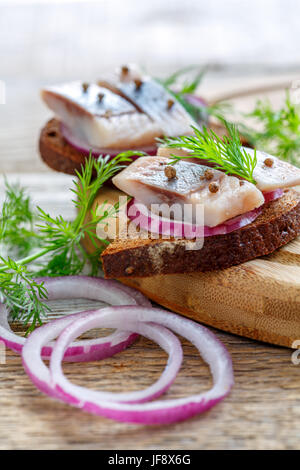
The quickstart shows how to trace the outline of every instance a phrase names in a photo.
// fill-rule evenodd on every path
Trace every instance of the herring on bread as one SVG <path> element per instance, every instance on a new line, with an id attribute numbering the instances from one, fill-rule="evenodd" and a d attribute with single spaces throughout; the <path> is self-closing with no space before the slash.
<path id="1" fill-rule="evenodd" d="M 117 240 L 110 244 L 102 254 L 103 269 L 106 277 L 111 278 L 145 277 L 160 274 L 169 274 L 213 271 L 226 268 L 243 263 L 252 259 L 272 253 L 295 238 L 300 234 L 300 194 L 293 190 L 286 190 L 280 198 L 265 204 L 263 210 L 253 223 L 227 234 L 208 237 L 204 240 L 203 247 L 199 250 L 190 250 L 190 240 L 139 239 L 123 239 Z M 184 245 L 188 245 L 188 250 Z"/>
<path id="2" fill-rule="evenodd" d="M 81 167 L 90 151 L 96 156 L 109 154 L 113 156 L 126 150 L 144 151 L 151 155 L 157 154 L 156 138 L 163 136 L 175 136 L 192 133 L 191 126 L 198 124 L 182 105 L 179 101 L 175 100 L 167 89 L 156 80 L 138 70 L 135 66 L 120 68 L 108 78 L 89 83 L 77 81 L 44 88 L 41 92 L 41 96 L 44 102 L 55 114 L 55 118 L 49 121 L 41 132 L 39 146 L 42 159 L 53 169 L 69 173 L 73 173 Z"/>
<path id="3" fill-rule="evenodd" d="M 128 223 L 140 224 L 139 230 L 134 237 L 122 236 L 109 245 L 102 255 L 102 259 L 105 276 L 109 278 L 134 277 L 143 277 L 161 274 L 203 272 L 224 269 L 273 252 L 298 236 L 300 232 L 300 193 L 289 188 L 300 183 L 300 170 L 262 152 L 257 152 L 257 164 L 255 170 L 256 185 L 201 164 L 180 160 L 175 166 L 176 174 L 169 178 L 166 170 L 169 166 L 170 160 L 167 156 L 141 157 L 113 178 L 113 183 L 125 193 L 146 206 L 150 225 L 146 226 L 141 223 L 140 212 L 135 222 L 127 210 Z M 198 248 L 190 245 L 198 241 L 182 234 L 180 238 L 173 236 L 165 237 L 162 230 L 153 238 L 152 219 L 167 220 L 163 209 L 175 203 L 180 206 L 201 204 L 203 211 L 203 244 Z M 170 223 L 173 228 L 177 219 L 174 213 Z M 163 203 L 158 214 L 155 207 L 158 203 Z M 239 215 L 241 224 L 237 225 L 233 223 Z M 184 223 L 195 224 L 195 220 L 191 218 Z M 249 219 L 248 215 L 254 212 L 256 217 Z M 211 184 L 218 188 L 211 191 Z"/>

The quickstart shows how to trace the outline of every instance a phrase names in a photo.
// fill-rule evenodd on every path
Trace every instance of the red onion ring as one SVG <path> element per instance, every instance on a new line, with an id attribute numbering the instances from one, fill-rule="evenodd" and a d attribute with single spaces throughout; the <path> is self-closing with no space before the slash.
<path id="1" fill-rule="evenodd" d="M 130 148 L 122 148 L 118 149 L 114 148 L 103 148 L 93 147 L 87 143 L 75 136 L 69 128 L 64 124 L 60 122 L 60 129 L 63 136 L 67 143 L 84 155 L 88 156 L 92 150 L 92 156 L 97 157 L 100 155 L 110 155 L 112 158 Z M 140 152 L 142 151 L 149 155 L 157 155 L 157 145 L 151 145 L 137 148 L 129 149 L 131 150 Z M 140 157 L 138 155 L 131 158 L 134 160 Z"/>
<path id="2" fill-rule="evenodd" d="M 167 236 L 179 237 L 189 239 L 213 236 L 227 234 L 239 229 L 255 221 L 262 210 L 262 206 L 258 208 L 228 220 L 222 224 L 215 227 L 202 226 L 169 219 L 158 215 L 152 212 L 142 203 L 133 198 L 127 203 L 127 216 L 135 225 L 139 225 L 141 229 L 148 231 L 151 233 Z M 265 203 L 267 203 L 277 199 L 283 195 L 283 189 L 278 189 L 276 190 L 264 193 Z"/>
<path id="3" fill-rule="evenodd" d="M 61 299 L 86 298 L 92 300 L 98 300 L 103 301 L 111 305 L 128 305 L 137 304 L 151 306 L 151 303 L 140 293 L 138 293 L 129 287 L 123 286 L 115 281 L 112 281 L 84 276 L 65 276 L 67 277 L 45 278 L 40 278 L 36 280 L 43 282 L 48 292 L 48 300 Z M 136 339 L 137 335 L 129 334 L 122 331 L 117 331 L 108 337 L 90 340 L 82 340 L 69 347 L 65 354 L 64 360 L 71 362 L 90 361 L 104 358 L 123 350 L 131 344 Z M 27 339 L 17 335 L 11 330 L 7 320 L 8 312 L 5 306 L 1 304 L 0 313 L 0 339 L 5 343 L 7 347 L 20 354 Z M 45 358 L 49 358 L 52 352 L 53 345 L 48 345 L 43 348 L 42 355 Z M 74 314 L 66 316 L 66 324 L 73 319 Z"/>
<path id="4" fill-rule="evenodd" d="M 133 392 L 123 393 L 97 392 L 90 390 L 86 391 L 91 399 L 95 399 L 107 401 L 115 401 L 141 403 L 156 398 L 166 391 L 172 384 L 180 368 L 182 361 L 182 350 L 180 342 L 175 335 L 165 328 L 158 325 L 148 323 L 135 325 L 135 332 L 139 333 L 156 342 L 168 353 L 169 359 L 167 364 L 159 379 L 152 385 L 144 390 Z M 64 317 L 51 322 L 34 331 L 28 339 L 23 347 L 22 356 L 24 368 L 33 383 L 42 391 L 53 397 L 68 403 L 72 400 L 70 393 L 65 393 L 61 387 L 55 385 L 48 368 L 42 360 L 41 355 L 44 345 L 48 343 L 56 337 L 76 320 L 84 318 L 95 311 L 88 311 L 72 315 L 72 318 L 68 317 Z M 86 390 L 81 387 L 70 384 L 70 388 L 74 387 L 75 392 L 82 389 Z M 61 360 L 61 347 L 56 348 L 56 354 Z M 61 373 L 59 368 L 57 373 L 56 368 L 54 364 L 54 375 Z M 64 356 L 65 348 L 62 354 Z"/>
<path id="5" fill-rule="evenodd" d="M 185 318 L 164 310 L 137 306 L 123 306 L 106 308 L 96 311 L 79 315 L 62 333 L 57 340 L 50 365 L 52 385 L 49 393 L 49 376 L 44 391 L 52 396 L 54 392 L 60 394 L 60 398 L 72 405 L 94 414 L 108 417 L 119 421 L 146 424 L 167 424 L 186 419 L 207 410 L 223 399 L 229 392 L 234 382 L 231 358 L 226 349 L 211 332 L 204 327 L 192 321 Z M 90 399 L 90 395 L 84 388 L 75 390 L 62 377 L 60 366 L 61 356 L 72 340 L 89 329 L 100 327 L 121 327 L 135 332 L 140 323 L 148 323 L 149 321 L 170 329 L 191 341 L 196 347 L 211 370 L 214 381 L 213 387 L 208 391 L 185 398 L 141 404 L 128 404 L 104 400 Z M 41 365 L 40 352 L 43 344 L 50 339 L 46 329 L 51 332 L 51 337 L 57 333 L 48 324 L 34 332 L 28 340 L 23 350 L 23 364 L 30 376 L 41 372 Z M 36 375 L 33 380 L 36 384 Z"/>
<path id="6" fill-rule="evenodd" d="M 129 201 L 127 208 L 127 218 L 136 225 L 139 225 L 141 229 L 148 231 L 151 233 L 168 236 L 179 237 L 189 239 L 193 239 L 197 237 L 206 237 L 230 233 L 247 225 L 255 220 L 261 212 L 261 207 L 231 219 L 215 227 L 202 226 L 169 219 L 158 215 L 152 212 L 142 203 L 141 203 L 134 198 Z"/>
<path id="7" fill-rule="evenodd" d="M 265 203 L 267 203 L 275 200 L 280 198 L 283 194 L 284 193 L 283 189 L 279 189 L 281 188 L 272 191 L 266 192 L 263 193 L 265 199 Z"/>

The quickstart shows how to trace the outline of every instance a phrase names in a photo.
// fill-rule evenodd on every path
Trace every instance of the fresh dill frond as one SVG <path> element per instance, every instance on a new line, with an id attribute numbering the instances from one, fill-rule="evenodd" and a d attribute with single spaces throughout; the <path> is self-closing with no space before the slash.
<path id="1" fill-rule="evenodd" d="M 0 291 L 0 298 L 9 310 L 11 319 L 21 321 L 26 325 L 30 324 L 27 334 L 35 328 L 37 324 L 41 325 L 43 317 L 46 317 L 49 307 L 43 301 L 47 296 L 47 292 L 44 286 L 43 282 L 36 282 L 33 278 L 33 273 L 30 273 L 26 266 L 16 262 L 9 257 L 6 259 L 0 257 L 1 264 L 0 281 L 1 290 Z"/>
<path id="2" fill-rule="evenodd" d="M 267 152 L 275 155 L 282 159 L 299 166 L 300 162 L 300 106 L 292 103 L 288 91 L 282 109 L 275 109 L 268 100 L 262 101 L 258 101 L 253 111 L 245 116 L 254 118 L 262 129 L 260 130 L 255 130 L 245 126 L 241 129 L 248 141 L 258 148 Z"/>
<path id="3" fill-rule="evenodd" d="M 91 275 L 97 275 L 99 267 L 99 257 L 104 248 L 109 242 L 103 239 L 100 244 L 96 234 L 97 223 L 105 224 L 107 219 L 117 215 L 119 208 L 118 203 L 113 206 L 104 203 L 94 209 L 92 207 L 96 194 L 103 184 L 117 172 L 124 167 L 124 163 L 131 162 L 132 156 L 145 154 L 141 152 L 126 151 L 111 159 L 109 156 L 94 158 L 91 154 L 82 167 L 81 172 L 77 172 L 78 181 L 74 180 L 74 186 L 71 190 L 77 198 L 73 201 L 77 208 L 77 215 L 74 221 L 67 221 L 61 216 L 54 217 L 37 207 L 36 216 L 31 212 L 29 199 L 22 188 L 7 185 L 8 194 L 2 212 L 0 225 L 1 231 L 0 244 L 4 242 L 6 236 L 13 231 L 20 233 L 20 239 L 16 240 L 17 247 L 21 253 L 24 246 L 23 236 L 29 232 L 18 231 L 26 223 L 30 223 L 30 230 L 37 230 L 32 234 L 39 240 L 40 248 L 28 253 L 26 248 L 23 252 L 26 256 L 15 262 L 11 257 L 0 256 L 0 293 L 1 299 L 10 311 L 13 320 L 20 320 L 26 325 L 30 324 L 27 334 L 37 326 L 41 324 L 49 309 L 43 300 L 47 298 L 47 292 L 43 284 L 33 280 L 37 276 L 59 276 L 80 274 L 89 263 Z M 88 237 L 95 248 L 95 252 L 91 255 L 85 252 L 81 243 L 84 237 Z M 13 211 L 13 201 L 19 201 L 19 209 Z M 32 268 L 33 262 L 38 270 Z M 18 211 L 23 207 L 24 213 Z M 8 221 L 8 214 L 12 216 Z M 35 217 L 37 222 L 33 224 Z"/>
<path id="4" fill-rule="evenodd" d="M 190 80 L 185 79 L 181 88 L 179 92 L 182 95 L 191 94 L 195 93 L 199 86 L 206 72 L 206 68 L 201 68 L 203 69 L 198 70 L 195 76 Z"/>
<path id="5" fill-rule="evenodd" d="M 74 222 L 75 226 L 80 226 L 83 222 L 87 213 L 91 207 L 98 191 L 102 186 L 108 180 L 124 167 L 124 163 L 131 162 L 133 156 L 142 156 L 146 154 L 142 152 L 125 151 L 112 158 L 108 154 L 106 157 L 101 156 L 97 159 L 93 158 L 91 154 L 85 165 L 81 167 L 81 172 L 76 172 L 79 181 L 73 181 L 74 185 L 72 192 L 76 195 L 76 199 L 73 201 L 78 210 L 78 214 Z"/>
<path id="6" fill-rule="evenodd" d="M 230 110 L 230 105 L 227 103 L 216 103 L 210 105 L 195 94 L 204 77 L 207 72 L 207 67 L 189 66 L 178 70 L 168 77 L 164 79 L 157 79 L 166 89 L 184 108 L 197 123 L 202 122 L 206 122 L 211 115 L 219 121 L 223 121 Z"/>
<path id="7" fill-rule="evenodd" d="M 54 252 L 49 260 L 45 260 L 44 265 L 40 265 L 38 273 L 40 275 L 56 276 L 61 275 L 75 275 L 80 273 L 89 262 L 91 266 L 91 274 L 95 272 L 95 257 L 90 255 L 83 250 L 81 243 L 84 237 L 88 237 L 95 247 L 97 244 L 98 260 L 100 255 L 107 243 L 107 240 L 102 240 L 102 248 L 96 242 L 97 237 L 95 233 L 97 224 L 112 216 L 112 211 L 103 205 L 95 211 L 92 210 L 92 205 L 97 193 L 104 183 L 123 167 L 125 162 L 129 162 L 135 153 L 128 151 L 122 153 L 111 159 L 110 156 L 100 156 L 97 160 L 90 155 L 86 163 L 77 174 L 78 180 L 73 181 L 74 186 L 71 190 L 76 196 L 73 202 L 77 208 L 77 215 L 74 221 L 66 221 L 61 217 L 52 217 L 40 208 L 38 208 L 38 213 L 39 219 L 42 223 L 37 224 L 40 231 L 44 236 L 44 246 L 50 252 Z M 88 216 L 90 221 L 85 222 Z M 116 207 L 114 213 L 119 209 Z"/>
<path id="8" fill-rule="evenodd" d="M 207 108 L 204 102 L 200 100 L 196 102 L 191 102 L 190 97 L 198 88 L 206 72 L 206 67 L 199 68 L 199 66 L 190 66 L 181 69 L 164 79 L 157 79 L 162 86 L 177 100 L 192 117 L 197 122 L 207 120 Z M 189 78 L 185 75 L 191 75 L 191 72 L 197 72 Z"/>
<path id="9" fill-rule="evenodd" d="M 257 163 L 256 151 L 251 155 L 242 147 L 238 130 L 233 124 L 223 121 L 223 123 L 229 135 L 225 135 L 221 138 L 212 130 L 205 127 L 201 130 L 193 126 L 194 135 L 190 136 L 185 136 L 174 138 L 169 138 L 161 139 L 160 142 L 164 145 L 171 148 L 182 148 L 189 151 L 189 155 L 185 156 L 178 156 L 172 155 L 173 159 L 172 163 L 175 163 L 181 159 L 191 158 L 196 158 L 207 161 L 214 164 L 215 168 L 220 170 L 228 174 L 236 175 L 247 180 L 252 183 L 256 183 L 253 177 L 253 173 Z"/>
<path id="10" fill-rule="evenodd" d="M 191 65 L 186 67 L 185 67 L 178 70 L 173 73 L 169 76 L 163 79 L 159 79 L 160 83 L 166 87 L 170 87 L 175 86 L 179 87 L 179 81 L 182 80 L 182 77 L 185 76 L 191 72 L 197 71 L 196 72 L 196 76 L 192 80 L 192 82 L 187 82 L 187 78 L 184 84 L 190 83 L 194 83 L 195 85 L 194 91 L 200 83 L 205 72 L 204 68 L 199 69 L 199 66 Z M 197 77 L 199 77 L 198 79 L 197 81 Z"/>
<path id="11" fill-rule="evenodd" d="M 5 177 L 5 197 L 0 218 L 0 242 L 2 246 L 2 256 L 4 251 L 15 256 L 26 256 L 33 248 L 38 246 L 40 241 L 38 236 L 34 229 L 35 215 L 31 207 L 30 199 L 25 190 L 18 183 L 10 184 Z"/>

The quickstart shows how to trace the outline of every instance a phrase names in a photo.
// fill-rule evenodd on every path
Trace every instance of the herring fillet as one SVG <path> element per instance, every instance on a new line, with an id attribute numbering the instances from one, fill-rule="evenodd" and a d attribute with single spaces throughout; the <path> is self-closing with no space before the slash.
<path id="1" fill-rule="evenodd" d="M 295 186 L 300 184 L 300 169 L 289 163 L 278 158 L 261 151 L 256 151 L 257 157 L 257 165 L 254 170 L 253 175 L 254 178 L 257 183 L 257 187 L 262 191 L 271 191 L 280 188 L 286 188 Z M 273 161 L 273 165 L 269 168 L 264 162 L 267 158 L 271 158 Z M 247 152 L 251 155 L 253 155 L 254 149 L 246 148 Z"/>
<path id="2" fill-rule="evenodd" d="M 172 205 L 178 203 L 184 210 L 184 205 L 189 203 L 195 210 L 198 204 L 202 205 L 204 210 L 204 225 L 214 227 L 230 219 L 259 207 L 264 203 L 264 197 L 260 190 L 251 183 L 245 181 L 241 182 L 238 178 L 226 175 L 220 171 L 201 165 L 183 161 L 178 162 L 173 166 L 176 170 L 176 178 L 168 179 L 164 171 L 166 166 L 170 163 L 170 158 L 158 157 L 142 157 L 131 164 L 113 178 L 114 185 L 118 188 L 147 206 L 154 211 L 158 211 L 153 205 L 159 204 Z M 184 211 L 184 222 L 196 223 L 195 216 L 196 210 L 191 211 Z M 214 194 L 208 189 L 211 182 L 217 183 L 220 189 Z M 170 216 L 168 208 L 162 206 L 159 211 L 165 218 Z M 213 179 L 207 180 L 204 175 L 206 170 L 213 171 Z"/>
<path id="3" fill-rule="evenodd" d="M 256 151 L 257 163 L 253 173 L 253 177 L 256 182 L 256 187 L 260 190 L 266 192 L 300 185 L 300 169 L 285 161 L 279 159 L 262 151 Z M 190 154 L 188 150 L 161 146 L 158 150 L 157 155 L 165 157 L 170 157 L 171 155 L 186 156 Z M 264 163 L 267 157 L 273 159 L 273 164 L 270 168 Z M 204 165 L 212 165 L 211 163 L 204 161 L 206 160 L 197 159 L 199 164 Z M 254 149 L 244 147 L 247 152 L 253 157 Z"/>
<path id="4" fill-rule="evenodd" d="M 187 112 L 181 104 L 156 80 L 141 75 L 141 86 L 137 88 L 135 81 L 127 78 L 120 79 L 117 75 L 109 81 L 98 81 L 101 85 L 120 94 L 129 100 L 141 111 L 148 115 L 152 120 L 160 125 L 162 135 L 167 136 L 189 135 L 193 132 L 191 126 L 199 127 L 198 125 Z M 169 108 L 168 105 L 170 99 L 173 103 Z"/>
<path id="5" fill-rule="evenodd" d="M 121 80 L 114 78 L 109 83 L 105 81 L 89 84 L 85 91 L 82 82 L 76 81 L 42 89 L 41 97 L 47 105 L 73 134 L 86 144 L 100 148 L 130 148 L 141 147 L 155 144 L 155 138 L 163 136 L 175 136 L 192 133 L 191 125 L 197 125 L 181 105 L 155 80 L 145 77 L 140 88 L 137 89 L 135 81 L 129 78 Z M 170 99 L 173 105 L 168 105 Z"/>
<path id="6" fill-rule="evenodd" d="M 41 93 L 42 98 L 49 108 L 53 110 L 59 119 L 80 139 L 92 146 L 107 148 L 108 147 L 112 148 L 144 146 L 153 144 L 157 136 L 161 135 L 161 127 L 151 120 L 146 114 L 138 112 L 136 108 L 123 97 L 107 89 L 94 84 L 89 85 L 88 89 L 85 93 L 82 87 L 82 83 L 78 81 L 43 89 Z M 104 95 L 100 102 L 98 97 L 99 93 Z"/>

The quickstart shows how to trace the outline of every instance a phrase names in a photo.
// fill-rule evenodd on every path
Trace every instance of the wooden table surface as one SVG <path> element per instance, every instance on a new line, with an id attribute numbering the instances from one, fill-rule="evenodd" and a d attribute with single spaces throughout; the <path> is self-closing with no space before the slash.
<path id="1" fill-rule="evenodd" d="M 93 416 L 52 400 L 38 391 L 29 380 L 23 369 L 19 355 L 7 351 L 5 364 L 0 364 L 0 449 L 226 449 L 296 449 L 300 447 L 300 367 L 291 363 L 291 350 L 260 343 L 217 331 L 218 338 L 224 342 L 232 356 L 235 376 L 235 385 L 228 398 L 208 412 L 185 422 L 170 426 L 148 427 L 124 424 Z M 39 25 L 38 35 L 43 36 L 43 42 L 32 38 L 32 44 L 27 41 L 23 50 L 23 36 L 14 36 L 19 42 L 18 55 L 14 56 L 9 24 L 10 10 L 6 9 L 2 18 L 1 36 L 6 41 L 1 60 L 1 72 L 6 82 L 6 104 L 0 106 L 0 172 L 7 174 L 10 180 L 17 179 L 28 188 L 34 202 L 54 214 L 61 214 L 69 219 L 74 216 L 69 189 L 71 182 L 71 177 L 54 173 L 47 169 L 38 158 L 37 141 L 40 127 L 50 114 L 41 104 L 37 92 L 39 87 L 49 82 L 60 81 L 66 71 L 64 57 L 60 54 L 58 66 L 52 42 L 46 50 L 48 15 L 42 16 L 43 21 L 38 24 L 29 14 L 28 21 L 23 21 L 23 10 L 19 19 L 20 29 L 23 22 L 29 30 L 34 25 Z M 138 389 L 152 383 L 158 376 L 166 360 L 166 356 L 156 345 L 145 339 L 139 339 L 133 346 L 121 354 L 98 363 L 65 365 L 65 370 L 76 383 L 89 385 L 95 389 L 121 391 Z M 183 366 L 171 390 L 166 394 L 167 398 L 181 397 L 191 393 L 197 393 L 210 385 L 211 381 L 208 370 L 192 346 L 183 340 L 185 357 Z M 250 82 L 240 77 L 226 77 L 215 74 L 210 82 L 206 80 L 202 92 L 205 96 L 216 97 L 231 89 L 246 89 Z M 53 312 L 82 310 L 91 303 L 81 300 L 70 302 L 52 302 Z M 96 76 L 97 65 L 95 60 L 95 66 L 87 69 L 87 77 Z M 287 79 L 298 78 L 299 74 L 295 73 Z M 3 197 L 3 185 L 1 181 L 0 197 Z M 68 77 L 73 77 L 70 64 Z M 280 82 L 288 77 L 274 78 Z M 31 51 L 36 60 L 32 60 L 31 70 Z M 251 83 L 258 83 L 255 77 Z M 95 23 L 93 31 L 98 30 Z"/>

